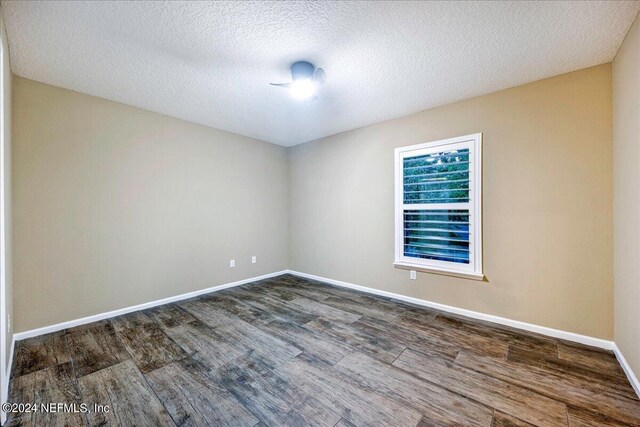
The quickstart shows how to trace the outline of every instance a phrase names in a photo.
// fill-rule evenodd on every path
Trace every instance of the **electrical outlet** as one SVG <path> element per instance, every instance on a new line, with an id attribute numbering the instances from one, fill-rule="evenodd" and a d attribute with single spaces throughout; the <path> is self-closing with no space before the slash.
<path id="1" fill-rule="evenodd" d="M 416 276 L 416 271 L 414 270 L 410 270 L 410 279 L 415 280 L 416 280 L 417 274 Z"/>
<path id="2" fill-rule="evenodd" d="M 256 256 L 252 256 L 251 261 L 253 264 L 257 263 L 257 258 Z"/>
<path id="3" fill-rule="evenodd" d="M 229 264 L 230 268 L 235 268 L 235 260 L 233 259 L 231 259 Z"/>

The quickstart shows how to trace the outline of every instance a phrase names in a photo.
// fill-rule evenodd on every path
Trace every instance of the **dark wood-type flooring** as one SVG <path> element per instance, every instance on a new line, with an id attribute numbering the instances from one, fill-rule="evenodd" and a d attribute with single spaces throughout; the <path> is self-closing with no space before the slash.
<path id="1" fill-rule="evenodd" d="M 287 275 L 18 342 L 10 389 L 10 402 L 67 403 L 109 405 L 110 413 L 26 413 L 10 415 L 9 425 L 128 425 L 341 426 L 429 426 L 452 425 L 507 426 L 640 426 L 640 403 L 613 353 L 456 316 Z"/>

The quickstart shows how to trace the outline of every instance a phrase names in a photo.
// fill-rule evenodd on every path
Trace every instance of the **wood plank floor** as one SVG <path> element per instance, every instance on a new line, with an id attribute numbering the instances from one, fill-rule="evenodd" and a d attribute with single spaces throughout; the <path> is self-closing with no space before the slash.
<path id="1" fill-rule="evenodd" d="M 18 413 L 10 415 L 8 425 L 129 425 L 338 426 L 461 426 L 640 426 L 640 403 L 613 353 L 434 311 L 397 301 L 335 287 L 289 275 L 283 276 L 18 342 L 10 387 L 10 403 L 77 403 L 109 405 L 110 412 Z"/>

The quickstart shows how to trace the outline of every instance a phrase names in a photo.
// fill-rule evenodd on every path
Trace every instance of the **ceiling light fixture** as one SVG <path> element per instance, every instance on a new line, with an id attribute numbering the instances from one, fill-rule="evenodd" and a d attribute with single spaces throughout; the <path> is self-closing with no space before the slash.
<path id="1" fill-rule="evenodd" d="M 292 82 L 288 83 L 271 83 L 271 85 L 287 88 L 291 90 L 291 93 L 294 98 L 302 100 L 312 98 L 317 98 L 315 95 L 320 86 L 326 81 L 326 74 L 322 68 L 317 68 L 311 63 L 304 61 L 299 61 L 291 65 Z"/>
<path id="2" fill-rule="evenodd" d="M 292 96 L 297 99 L 307 99 L 315 95 L 317 90 L 317 86 L 314 82 L 309 79 L 299 80 L 292 83 L 290 87 Z"/>

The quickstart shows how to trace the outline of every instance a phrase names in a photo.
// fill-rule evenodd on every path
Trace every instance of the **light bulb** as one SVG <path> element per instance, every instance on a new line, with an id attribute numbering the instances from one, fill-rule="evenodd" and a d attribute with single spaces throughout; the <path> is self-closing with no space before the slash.
<path id="1" fill-rule="evenodd" d="M 298 80 L 293 82 L 291 86 L 291 92 L 293 97 L 297 99 L 307 99 L 311 97 L 315 94 L 316 90 L 316 85 L 309 79 L 305 79 L 303 80 Z"/>

